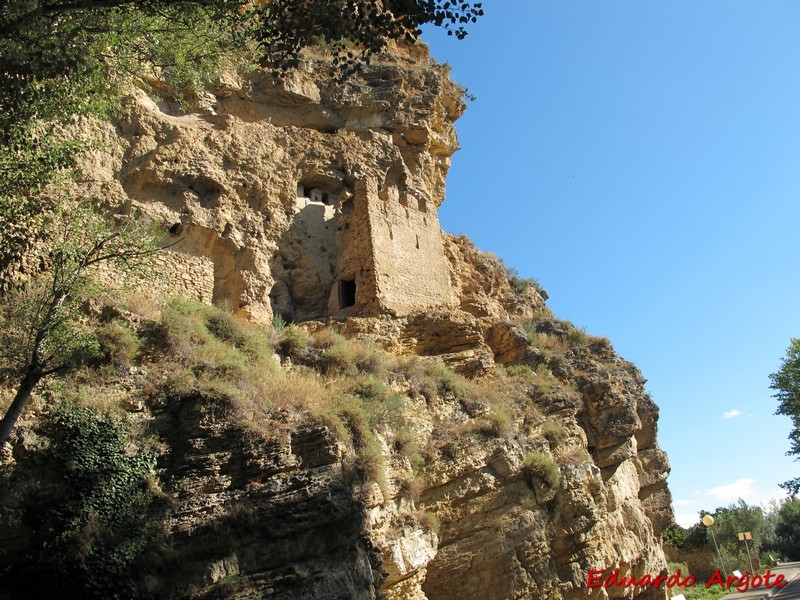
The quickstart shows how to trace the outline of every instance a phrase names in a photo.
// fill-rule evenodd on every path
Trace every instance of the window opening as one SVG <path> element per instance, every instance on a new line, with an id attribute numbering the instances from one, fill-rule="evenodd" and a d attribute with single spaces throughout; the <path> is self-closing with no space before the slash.
<path id="1" fill-rule="evenodd" d="M 343 309 L 355 305 L 356 301 L 356 284 L 355 280 L 340 280 L 340 308 Z"/>

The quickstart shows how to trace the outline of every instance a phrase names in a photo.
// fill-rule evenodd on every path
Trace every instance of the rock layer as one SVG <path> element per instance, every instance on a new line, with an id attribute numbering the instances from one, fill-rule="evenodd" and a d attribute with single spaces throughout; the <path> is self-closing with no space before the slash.
<path id="1" fill-rule="evenodd" d="M 148 573 L 146 588 L 157 597 L 211 597 L 451 599 L 666 597 L 663 590 L 585 589 L 589 568 L 639 575 L 666 569 L 659 536 L 672 517 L 666 480 L 670 465 L 656 443 L 657 408 L 644 391 L 644 380 L 636 367 L 618 358 L 605 340 L 575 338 L 574 329 L 555 319 L 543 305 L 547 296 L 533 287 L 520 292 L 498 258 L 477 251 L 465 238 L 444 235 L 437 220 L 450 156 L 458 146 L 453 124 L 464 108 L 458 88 L 424 57 L 397 53 L 342 84 L 324 73 L 324 64 L 312 59 L 281 82 L 262 74 L 228 77 L 191 112 L 137 90 L 119 122 L 99 129 L 106 148 L 97 151 L 82 184 L 106 198 L 112 211 L 138 212 L 163 224 L 174 261 L 163 271 L 166 289 L 231 307 L 240 316 L 267 323 L 277 314 L 314 332 L 328 326 L 350 337 L 371 340 L 395 354 L 437 357 L 463 374 L 495 376 L 503 394 L 499 364 L 527 368 L 528 384 L 514 386 L 507 414 L 493 413 L 492 402 L 443 393 L 437 402 L 402 381 L 390 382 L 409 403 L 414 436 L 430 445 L 431 458 L 417 469 L 391 451 L 393 431 L 377 431 L 388 466 L 385 486 L 361 482 L 350 454 L 324 426 L 282 427 L 269 440 L 250 438 L 225 406 L 197 397 L 174 398 L 149 412 L 150 426 L 170 446 L 159 472 L 163 490 L 174 500 L 166 525 L 174 557 L 168 574 Z M 182 282 L 186 263 L 202 271 L 195 286 Z M 411 494 L 399 483 L 415 476 L 417 490 Z M 518 322 L 531 316 L 537 331 L 524 331 Z"/>

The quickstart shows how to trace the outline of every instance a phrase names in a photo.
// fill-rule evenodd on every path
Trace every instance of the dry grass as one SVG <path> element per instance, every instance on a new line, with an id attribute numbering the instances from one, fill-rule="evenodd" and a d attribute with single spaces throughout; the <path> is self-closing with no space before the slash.
<path id="1" fill-rule="evenodd" d="M 547 439 L 551 447 L 556 445 L 565 440 L 568 435 L 564 421 L 562 419 L 556 418 L 545 422 L 540 430 L 541 435 Z"/>
<path id="2" fill-rule="evenodd" d="M 525 455 L 523 462 L 525 470 L 529 478 L 538 479 L 544 482 L 553 489 L 560 484 L 561 475 L 560 471 L 553 459 L 549 454 L 541 452 L 531 452 Z"/>

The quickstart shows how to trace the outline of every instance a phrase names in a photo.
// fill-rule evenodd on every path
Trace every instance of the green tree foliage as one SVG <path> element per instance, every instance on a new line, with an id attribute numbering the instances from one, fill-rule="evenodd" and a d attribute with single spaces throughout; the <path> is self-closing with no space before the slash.
<path id="1" fill-rule="evenodd" d="M 778 399 L 779 404 L 776 414 L 788 416 L 792 422 L 792 429 L 789 435 L 790 447 L 788 455 L 800 456 L 800 338 L 791 338 L 789 347 L 778 371 L 770 375 L 771 383 L 771 388 L 778 392 L 773 396 Z M 797 494 L 800 489 L 800 478 L 794 478 L 779 485 L 785 489 L 793 496 Z"/>
<path id="2" fill-rule="evenodd" d="M 118 223 L 104 219 L 90 206 L 84 204 L 73 207 L 59 207 L 52 222 L 51 243 L 40 259 L 45 265 L 44 273 L 4 295 L 0 303 L 0 375 L 7 379 L 18 379 L 20 383 L 11 406 L 0 424 L 0 445 L 6 440 L 29 398 L 31 392 L 43 377 L 78 366 L 100 350 L 97 341 L 82 330 L 77 318 L 81 310 L 81 296 L 87 287 L 92 267 L 103 265 L 111 266 L 121 271 L 138 268 L 146 257 L 156 251 L 157 233 L 130 218 Z"/>
<path id="3" fill-rule="evenodd" d="M 738 569 L 742 572 L 750 572 L 750 559 L 757 569 L 760 549 L 773 547 L 775 541 L 774 522 L 761 506 L 749 505 L 741 498 L 737 503 L 717 508 L 714 512 L 700 511 L 699 516 L 711 515 L 715 521 L 710 529 L 700 521 L 686 530 L 675 524 L 664 532 L 664 539 L 672 542 L 680 550 L 706 549 L 714 552 L 716 558 L 716 552 L 710 530 L 713 529 L 713 535 L 718 545 L 725 569 L 730 573 L 734 569 Z M 738 537 L 739 532 L 751 532 L 753 541 L 748 541 L 748 548 Z M 715 558 L 716 567 L 721 569 L 723 565 L 717 564 L 719 559 Z"/>
<path id="4" fill-rule="evenodd" d="M 58 204 L 43 190 L 71 172 L 84 145 L 61 134 L 63 127 L 86 115 L 98 115 L 111 108 L 121 89 L 135 79 L 157 78 L 185 91 L 198 88 L 214 79 L 224 52 L 233 47 L 238 26 L 233 19 L 234 2 L 123 2 L 84 0 L 66 1 L 22 0 L 4 4 L 0 12 L 0 243 L 0 289 L 7 290 L 31 249 L 45 240 L 48 222 L 53 218 Z"/>
<path id="5" fill-rule="evenodd" d="M 463 39 L 467 34 L 466 26 L 483 15 L 482 3 L 440 0 L 386 0 L 380 3 L 373 0 L 336 0 L 318 1 L 288 0 L 266 0 L 257 11 L 257 24 L 256 37 L 264 51 L 264 63 L 284 69 L 295 65 L 301 49 L 314 44 L 321 39 L 331 42 L 334 55 L 334 64 L 346 71 L 351 70 L 385 48 L 389 40 L 413 43 L 420 33 L 420 26 L 430 24 L 444 28 L 448 34 Z"/>
<path id="6" fill-rule="evenodd" d="M 738 569 L 742 572 L 750 572 L 750 559 L 757 568 L 759 553 L 766 540 L 771 537 L 770 527 L 764 509 L 759 506 L 748 505 L 744 500 L 740 499 L 737 503 L 724 507 L 717 508 L 713 515 L 715 521 L 713 527 L 725 565 L 729 572 L 734 569 Z M 748 541 L 746 546 L 744 542 L 739 540 L 737 535 L 741 532 L 751 532 L 753 541 Z"/>
<path id="7" fill-rule="evenodd" d="M 24 508 L 22 519 L 31 526 L 38 551 L 31 557 L 21 556 L 12 570 L 0 573 L 0 587 L 16 598 L 69 598 L 130 599 L 142 596 L 134 586 L 134 569 L 146 550 L 157 536 L 160 510 L 164 507 L 153 484 L 156 453 L 134 443 L 125 423 L 88 408 L 62 408 L 44 433 L 49 445 L 38 458 L 53 474 L 47 484 L 52 501 L 44 504 L 38 501 L 39 510 Z"/>
<path id="8" fill-rule="evenodd" d="M 786 556 L 793 560 L 800 560 L 800 499 L 792 498 L 783 503 L 778 510 L 775 526 L 776 543 L 775 544 L 777 550 L 781 556 Z"/>
<path id="9" fill-rule="evenodd" d="M 213 50 L 248 37 L 257 41 L 265 51 L 264 60 L 274 66 L 285 67 L 294 62 L 301 50 L 322 40 L 353 45 L 366 57 L 385 48 L 389 40 L 415 42 L 422 25 L 433 24 L 462 40 L 467 34 L 466 26 L 483 14 L 482 3 L 441 0 L 285 0 L 79 0 L 17 0 L 0 10 L 0 73 L 11 76 L 49 79 L 121 65 L 130 57 L 129 67 L 144 61 L 167 68 L 177 67 L 183 58 L 198 65 L 214 55 Z M 219 40 L 203 39 L 212 25 L 223 38 Z M 185 44 L 175 52 L 176 44 Z"/>

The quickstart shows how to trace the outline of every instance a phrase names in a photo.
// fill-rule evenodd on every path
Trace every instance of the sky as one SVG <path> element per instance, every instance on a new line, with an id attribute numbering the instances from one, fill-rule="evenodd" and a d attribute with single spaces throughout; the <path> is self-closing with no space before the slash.
<path id="1" fill-rule="evenodd" d="M 777 484 L 800 474 L 800 464 L 787 455 L 790 420 L 773 414 L 777 405 L 768 375 L 778 369 L 792 337 L 800 337 L 800 234 L 800 3 L 796 0 L 484 0 L 485 13 L 462 42 L 431 29 L 423 34 L 435 59 L 452 65 L 452 77 L 476 97 L 456 126 L 462 148 L 454 156 L 439 217 L 446 232 L 468 235 L 481 250 L 494 252 L 523 276 L 536 278 L 551 297 L 547 303 L 557 316 L 611 340 L 618 353 L 637 364 L 647 380 L 647 389 L 660 408 L 659 441 L 673 465 L 669 480 L 678 522 L 685 526 L 697 522 L 697 512 L 728 505 L 740 498 L 758 505 L 783 494 Z"/>

